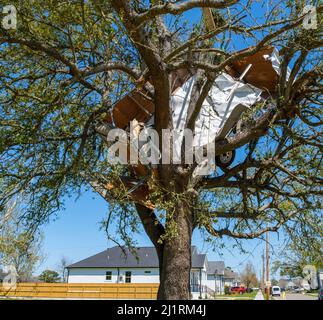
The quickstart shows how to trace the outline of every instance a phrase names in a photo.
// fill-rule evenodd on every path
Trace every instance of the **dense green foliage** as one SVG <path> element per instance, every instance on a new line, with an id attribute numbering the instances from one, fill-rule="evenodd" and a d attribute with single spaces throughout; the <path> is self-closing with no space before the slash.
<path id="1" fill-rule="evenodd" d="M 54 283 L 59 282 L 60 278 L 58 273 L 56 271 L 50 270 L 44 270 L 38 277 L 40 281 L 47 283 Z"/>
<path id="2" fill-rule="evenodd" d="M 18 7 L 18 30 L 0 30 L 0 204 L 3 209 L 14 196 L 23 193 L 25 205 L 22 215 L 26 223 L 36 226 L 47 221 L 51 214 L 62 209 L 65 197 L 81 192 L 83 186 L 89 187 L 89 177 L 117 184 L 121 188 L 109 197 L 111 212 L 105 224 L 106 228 L 114 221 L 118 231 L 114 240 L 124 239 L 128 244 L 133 239 L 130 232 L 140 230 L 137 212 L 119 180 L 121 176 L 129 176 L 129 168 L 111 167 L 106 161 L 106 142 L 96 130 L 96 125 L 122 95 L 138 84 L 138 78 L 150 72 L 158 78 L 151 80 L 156 89 L 155 102 L 168 97 L 169 92 L 162 92 L 157 80 L 169 75 L 170 71 L 180 67 L 197 68 L 205 84 L 226 66 L 221 64 L 237 49 L 236 43 L 274 45 L 278 47 L 283 59 L 278 96 L 272 98 L 277 107 L 277 114 L 257 128 L 256 114 L 246 113 L 245 119 L 251 132 L 245 140 L 233 139 L 225 146 L 217 145 L 218 150 L 237 149 L 239 161 L 226 171 L 220 170 L 204 181 L 179 176 L 177 166 L 171 167 L 171 175 L 164 178 L 166 167 L 158 166 L 160 181 L 151 179 L 148 183 L 151 188 L 150 200 L 156 205 L 154 223 L 165 226 L 161 239 L 180 236 L 173 218 L 175 210 L 179 205 L 187 204 L 194 219 L 193 227 L 204 231 L 209 242 L 225 236 L 241 239 L 261 237 L 266 230 L 276 231 L 281 227 L 286 228 L 288 235 L 303 234 L 306 227 L 321 238 L 322 231 L 321 208 L 321 115 L 321 88 L 322 64 L 320 30 L 304 30 L 299 17 L 303 3 L 298 1 L 269 1 L 262 5 L 257 1 L 251 1 L 222 11 L 218 22 L 219 30 L 213 34 L 206 34 L 201 22 L 187 21 L 186 10 L 174 11 L 162 1 L 128 1 L 129 8 L 135 13 L 131 21 L 127 7 L 121 8 L 124 1 L 9 1 Z M 218 50 L 210 50 L 210 55 L 215 54 L 214 65 L 195 60 L 194 50 L 208 50 L 211 41 Z M 178 192 L 175 187 L 179 180 L 187 182 L 184 192 Z M 264 14 L 255 22 L 252 17 L 257 8 Z M 287 64 L 292 68 L 291 80 L 286 80 Z M 163 24 L 158 18 L 168 12 Z M 161 114 L 168 111 L 165 105 L 165 110 L 155 109 Z M 260 106 L 254 113 L 262 113 Z M 175 6 L 183 1 L 172 1 Z M 169 31 L 163 31 L 166 24 Z"/>

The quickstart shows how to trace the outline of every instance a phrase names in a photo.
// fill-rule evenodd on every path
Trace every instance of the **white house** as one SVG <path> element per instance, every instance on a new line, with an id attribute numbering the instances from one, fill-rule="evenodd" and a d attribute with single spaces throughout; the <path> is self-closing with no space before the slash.
<path id="1" fill-rule="evenodd" d="M 231 268 L 227 267 L 226 267 L 224 271 L 224 285 L 228 287 L 234 287 L 239 286 L 241 285 L 241 281 L 240 281 L 238 273 L 234 272 Z"/>
<path id="2" fill-rule="evenodd" d="M 73 264 L 67 267 L 68 272 L 67 283 L 159 283 L 159 266 L 157 253 L 154 247 L 137 247 L 135 253 L 126 248 L 121 248 L 116 246 Z M 208 261 L 207 256 L 199 253 L 196 247 L 192 247 L 191 291 L 193 299 L 196 298 L 209 296 L 215 293 L 223 293 L 224 289 L 224 261 Z"/>
<path id="3" fill-rule="evenodd" d="M 2 269 L 0 269 L 0 283 L 2 283 L 4 278 L 6 274 L 4 273 Z"/>
<path id="4" fill-rule="evenodd" d="M 225 269 L 225 265 L 223 261 L 208 261 L 207 272 L 207 279 L 206 283 L 207 287 L 212 289 L 215 293 L 216 294 L 223 294 L 224 292 L 225 282 L 224 273 Z"/>
<path id="5" fill-rule="evenodd" d="M 323 269 L 321 269 L 319 270 L 318 271 L 317 275 L 318 279 L 318 284 L 319 288 L 323 288 Z"/>

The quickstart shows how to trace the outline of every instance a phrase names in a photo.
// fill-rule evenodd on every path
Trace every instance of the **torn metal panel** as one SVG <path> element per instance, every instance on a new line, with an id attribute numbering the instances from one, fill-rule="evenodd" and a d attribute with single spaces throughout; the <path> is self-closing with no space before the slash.
<path id="1" fill-rule="evenodd" d="M 266 60 L 271 61 L 272 65 L 273 68 L 278 75 L 280 75 L 281 71 L 281 60 L 278 49 L 276 48 L 274 48 L 274 49 L 271 54 L 272 55 L 265 54 L 264 57 Z M 287 67 L 286 78 L 286 80 L 288 80 L 290 76 L 291 71 L 289 67 Z"/>
<path id="2" fill-rule="evenodd" d="M 224 138 L 228 134 L 240 117 L 243 111 L 252 106 L 260 97 L 262 90 L 251 85 L 236 80 L 226 73 L 222 73 L 216 78 L 207 98 L 204 102 L 196 121 L 195 128 L 193 146 L 198 147 L 204 146 L 219 138 Z M 195 79 L 195 77 L 191 77 L 171 98 L 171 103 L 174 128 L 180 131 L 184 130 L 186 121 L 188 108 L 191 94 Z M 178 146 L 182 145 L 180 140 L 176 142 Z"/>

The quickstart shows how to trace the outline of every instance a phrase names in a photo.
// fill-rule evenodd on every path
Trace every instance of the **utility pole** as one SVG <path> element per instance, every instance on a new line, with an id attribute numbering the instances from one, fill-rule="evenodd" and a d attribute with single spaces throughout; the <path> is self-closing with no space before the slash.
<path id="1" fill-rule="evenodd" d="M 259 288 L 262 289 L 262 271 L 260 268 L 259 273 Z"/>
<path id="2" fill-rule="evenodd" d="M 265 287 L 265 269 L 264 254 L 264 250 L 263 253 L 261 257 L 262 257 L 262 269 L 261 284 L 261 289 L 264 293 Z"/>
<path id="3" fill-rule="evenodd" d="M 266 294 L 266 300 L 269 300 L 270 288 L 270 278 L 269 261 L 269 233 L 270 232 L 266 231 L 266 285 L 267 289 Z"/>

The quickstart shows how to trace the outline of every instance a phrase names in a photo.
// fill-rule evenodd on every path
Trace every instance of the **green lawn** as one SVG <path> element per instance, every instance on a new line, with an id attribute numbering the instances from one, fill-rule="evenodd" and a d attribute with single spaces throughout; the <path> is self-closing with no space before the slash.
<path id="1" fill-rule="evenodd" d="M 318 293 L 316 292 L 313 292 L 309 293 L 304 293 L 309 296 L 316 297 L 318 296 Z"/>
<path id="2" fill-rule="evenodd" d="M 215 296 L 215 300 L 254 300 L 255 297 L 257 293 L 257 291 L 253 291 L 255 292 L 241 294 L 237 294 L 223 295 L 217 295 Z"/>

